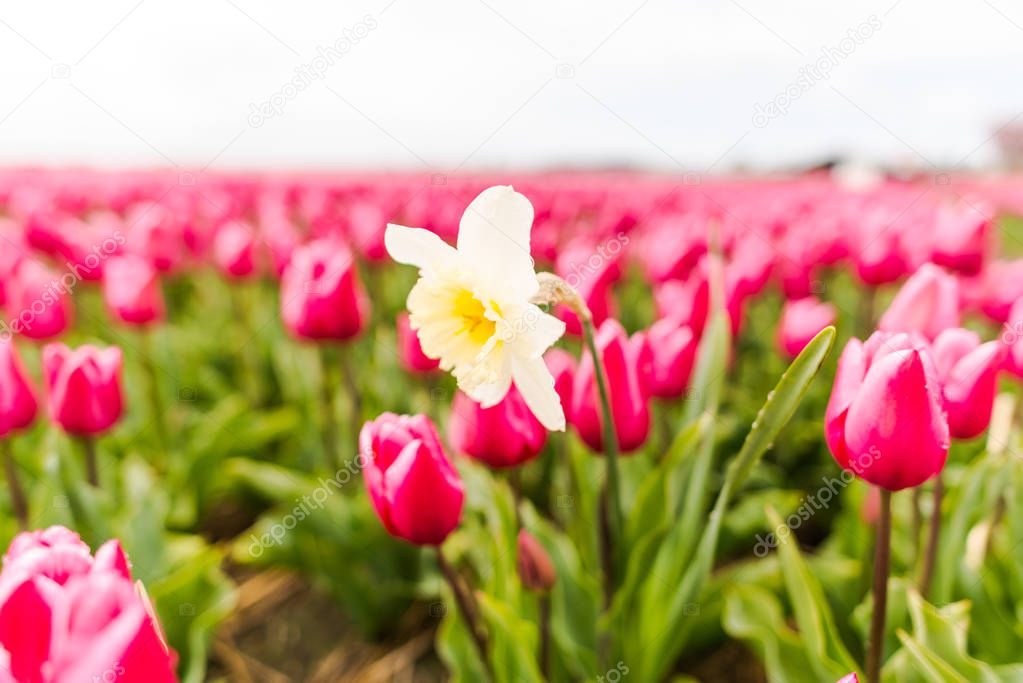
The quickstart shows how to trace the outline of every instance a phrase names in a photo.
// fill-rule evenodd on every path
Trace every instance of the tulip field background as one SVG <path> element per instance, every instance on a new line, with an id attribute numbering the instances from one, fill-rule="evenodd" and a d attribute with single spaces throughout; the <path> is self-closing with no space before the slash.
<path id="1" fill-rule="evenodd" d="M 56 0 L 0 9 L 0 683 L 1023 683 L 1023 107 L 1017 90 L 1023 11 L 1006 0 L 692 1 L 499 2 L 188 0 L 121 0 L 89 5 Z"/>
<path id="2" fill-rule="evenodd" d="M 929 600 L 920 597 L 919 576 L 929 526 L 932 482 L 895 494 L 885 681 L 1020 681 L 1018 451 L 1015 368 L 1020 248 L 1012 182 L 940 175 L 851 188 L 824 174 L 686 182 L 679 177 L 617 173 L 484 176 L 222 174 L 190 187 L 165 173 L 11 172 L 3 176 L 6 343 L 16 345 L 31 385 L 42 385 L 41 336 L 123 350 L 123 411 L 112 428 L 97 431 L 99 486 L 88 485 L 80 441 L 62 421 L 91 399 L 76 395 L 67 413 L 54 413 L 57 387 L 37 391 L 41 408 L 33 425 L 7 434 L 17 476 L 27 493 L 28 527 L 67 526 L 93 547 L 118 537 L 154 604 L 182 680 L 503 680 L 822 681 L 863 668 L 877 504 L 868 484 L 837 466 L 823 438 L 837 355 L 851 336 L 867 337 L 879 323 L 926 334 L 935 326 L 964 324 L 998 345 L 998 364 L 974 375 L 1000 379 L 990 430 L 984 417 L 995 391 L 971 393 L 983 435 L 953 442 L 943 474 L 945 494 Z M 592 393 L 562 393 L 568 432 L 547 434 L 527 412 L 478 423 L 504 434 L 467 436 L 464 423 L 484 420 L 447 374 L 433 369 L 399 321 L 416 272 L 390 261 L 383 240 L 387 222 L 426 227 L 453 244 L 461 212 L 482 189 L 508 181 L 535 206 L 530 244 L 537 271 L 555 271 L 584 298 L 598 325 L 598 344 L 622 344 L 620 362 L 605 355 L 620 442 L 621 562 L 610 593 L 604 581 L 601 502 L 607 461 L 585 444 L 601 439 L 576 418 Z M 436 423 L 465 487 L 465 509 L 440 549 L 474 593 L 489 640 L 492 675 L 485 673 L 431 549 L 389 536 L 368 498 L 357 432 L 383 412 L 426 415 Z M 326 319 L 341 322 L 345 341 L 301 338 L 287 307 L 322 294 L 323 268 L 294 287 L 295 250 L 318 239 L 331 245 L 352 296 L 331 299 Z M 531 568 L 554 582 L 539 594 L 516 539 L 521 526 L 536 538 L 545 558 Z M 145 288 L 108 265 L 131 256 L 150 262 L 158 288 Z M 19 528 L 12 499 L 5 493 L 1 532 L 11 539 Z M 583 349 L 572 327 L 557 347 L 578 358 Z M 17 399 L 10 365 L 4 369 L 5 411 Z M 126 310 L 144 304 L 154 320 L 136 325 Z M 490 467 L 512 443 L 516 467 Z M 919 293 L 902 283 L 934 271 Z M 549 642 L 544 674 L 537 659 L 544 633 Z M 830 302 L 832 309 L 798 312 L 811 301 Z"/>

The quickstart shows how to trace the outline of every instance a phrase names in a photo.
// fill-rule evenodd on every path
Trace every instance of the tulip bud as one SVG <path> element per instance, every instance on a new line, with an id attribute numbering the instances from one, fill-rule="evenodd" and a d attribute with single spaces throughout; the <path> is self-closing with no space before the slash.
<path id="1" fill-rule="evenodd" d="M 464 497 L 463 484 L 457 472 L 445 455 L 433 423 L 425 415 L 405 416 L 385 413 L 363 426 L 359 439 L 364 478 L 370 498 L 376 512 L 389 533 L 417 545 L 440 545 L 457 526 L 461 516 Z"/>
<path id="2" fill-rule="evenodd" d="M 647 385 L 650 395 L 662 398 L 678 398 L 684 394 L 688 385 L 694 362 L 698 341 L 688 326 L 680 326 L 676 321 L 669 319 L 662 319 L 652 325 L 646 335 L 651 357 Z"/>
<path id="3" fill-rule="evenodd" d="M 113 316 L 128 324 L 142 325 L 160 320 L 164 317 L 164 302 L 157 271 L 147 259 L 137 255 L 117 256 L 106 263 L 103 276 L 102 287 L 105 304 Z"/>
<path id="4" fill-rule="evenodd" d="M 317 240 L 295 250 L 282 278 L 280 298 L 281 316 L 286 327 L 294 336 L 305 339 L 342 341 L 354 337 L 362 330 L 370 306 L 357 275 L 350 250 L 340 243 L 329 240 Z"/>
<path id="5" fill-rule="evenodd" d="M 77 435 L 95 435 L 105 431 L 115 424 L 122 414 L 122 391 L 121 387 L 122 351 L 116 347 L 101 349 L 91 345 L 84 345 L 72 350 L 62 343 L 53 343 L 43 348 L 43 369 L 48 391 L 47 400 L 51 417 L 66 432 Z"/>
<path id="6" fill-rule="evenodd" d="M 70 301 L 71 289 L 76 281 L 72 273 L 59 276 L 33 259 L 25 259 L 19 265 L 14 276 L 5 287 L 7 312 L 11 330 L 37 340 L 53 338 L 61 334 L 70 326 L 73 316 L 73 308 Z"/>
<path id="7" fill-rule="evenodd" d="M 408 314 L 403 312 L 398 315 L 396 322 L 397 338 L 399 360 L 406 371 L 418 374 L 431 373 L 439 367 L 439 360 L 428 357 L 423 351 L 417 335 L 411 327 Z"/>
<path id="8" fill-rule="evenodd" d="M 960 439 L 974 438 L 986 430 L 990 422 L 997 386 L 997 376 L 1002 367 L 1005 354 L 1005 348 L 995 341 L 982 344 L 977 333 L 960 328 L 950 328 L 941 333 L 932 345 L 935 362 L 945 402 L 951 436 Z"/>
<path id="9" fill-rule="evenodd" d="M 945 329 L 959 326 L 960 320 L 958 283 L 955 277 L 933 264 L 928 263 L 921 266 L 903 285 L 880 320 L 878 327 L 880 331 L 917 333 L 932 341 Z"/>
<path id="10" fill-rule="evenodd" d="M 777 343 L 782 352 L 792 358 L 796 357 L 803 349 L 821 330 L 835 322 L 836 312 L 832 304 L 820 301 L 813 296 L 795 300 L 787 300 L 783 308 L 778 329 Z"/>
<path id="11" fill-rule="evenodd" d="M 253 227 L 240 221 L 234 220 L 222 225 L 216 232 L 213 244 L 213 254 L 214 262 L 223 273 L 233 278 L 245 278 L 254 274 L 257 268 L 256 257 L 257 252 L 256 241 Z"/>
<path id="12" fill-rule="evenodd" d="M 877 332 L 864 343 L 855 338 L 850 340 L 840 357 L 834 385 L 825 416 L 825 436 L 831 452 L 839 465 L 871 483 L 891 491 L 917 486 L 941 471 L 944 466 L 949 446 L 949 427 L 944 413 L 939 381 L 930 352 L 922 340 L 915 340 L 908 335 Z"/>
<path id="13" fill-rule="evenodd" d="M 448 439 L 451 446 L 461 452 L 492 467 L 499 468 L 515 467 L 529 461 L 538 455 L 546 442 L 547 431 L 528 408 L 514 384 L 503 399 L 492 407 L 484 408 L 460 391 L 456 393 L 449 420 Z"/>
<path id="14" fill-rule="evenodd" d="M 550 591 L 556 583 L 557 577 L 556 570 L 548 554 L 540 542 L 525 530 L 520 529 L 517 539 L 517 568 L 520 579 L 524 587 L 531 591 L 544 593 Z"/>
<path id="15" fill-rule="evenodd" d="M 597 332 L 595 341 L 605 369 L 612 412 L 620 451 L 626 453 L 636 450 L 645 442 L 649 434 L 651 420 L 645 379 L 649 370 L 642 365 L 649 361 L 646 340 L 641 334 L 628 337 L 618 320 L 610 319 L 603 323 Z M 584 354 L 574 380 L 571 407 L 571 422 L 584 442 L 595 451 L 603 451 L 602 413 L 595 378 L 595 368 L 591 354 Z"/>
<path id="16" fill-rule="evenodd" d="M 0 340 L 0 438 L 7 436 L 11 432 L 25 428 L 35 420 L 38 406 L 34 390 L 13 341 L 14 340 Z"/>

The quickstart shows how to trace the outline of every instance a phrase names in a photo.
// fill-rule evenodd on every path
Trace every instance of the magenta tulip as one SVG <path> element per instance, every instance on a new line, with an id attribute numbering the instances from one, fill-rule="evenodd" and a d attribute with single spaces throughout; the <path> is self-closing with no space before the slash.
<path id="1" fill-rule="evenodd" d="M 535 592 L 544 593 L 551 590 L 557 582 L 557 573 L 548 553 L 541 543 L 525 529 L 520 529 L 517 539 L 517 572 L 524 587 Z"/>
<path id="2" fill-rule="evenodd" d="M 795 300 L 787 300 L 783 308 L 778 329 L 777 343 L 782 352 L 789 357 L 796 357 L 811 340 L 822 330 L 836 321 L 836 311 L 833 305 L 811 296 Z"/>
<path id="3" fill-rule="evenodd" d="M 932 348 L 945 402 L 951 436 L 960 439 L 974 438 L 986 430 L 990 422 L 997 386 L 997 377 L 1003 363 L 1005 348 L 997 340 L 981 344 L 980 337 L 974 332 L 960 328 L 951 328 L 941 333 L 933 343 Z"/>
<path id="4" fill-rule="evenodd" d="M 571 405 L 572 398 L 574 377 L 576 372 L 576 364 L 575 359 L 569 352 L 559 348 L 551 348 L 544 356 L 545 362 L 555 381 L 555 390 L 558 395 L 562 405 L 567 407 Z"/>
<path id="5" fill-rule="evenodd" d="M 213 243 L 213 258 L 215 263 L 222 272 L 232 278 L 246 278 L 251 276 L 257 271 L 257 246 L 254 228 L 247 223 L 239 221 L 230 221 L 221 226 L 216 232 Z"/>
<path id="6" fill-rule="evenodd" d="M 158 274 L 154 266 L 146 259 L 137 255 L 125 255 L 113 258 L 107 262 L 103 275 L 102 288 L 105 303 L 111 314 L 123 322 L 134 325 L 143 325 L 164 319 L 164 302 Z"/>
<path id="7" fill-rule="evenodd" d="M 37 340 L 49 339 L 62 334 L 70 325 L 74 315 L 70 297 L 77 280 L 70 271 L 60 276 L 33 259 L 24 259 L 19 265 L 13 277 L 5 284 L 6 309 L 10 331 Z"/>
<path id="8" fill-rule="evenodd" d="M 405 311 L 397 316 L 396 323 L 398 354 L 402 367 L 410 373 L 421 374 L 431 373 L 439 367 L 439 360 L 428 357 L 423 351 L 417 335 L 410 325 L 409 316 Z"/>
<path id="9" fill-rule="evenodd" d="M 285 326 L 296 337 L 305 339 L 343 341 L 358 335 L 363 328 L 369 309 L 369 304 L 354 266 L 352 255 L 348 248 L 337 242 L 329 240 L 318 240 L 298 248 L 294 252 L 282 278 L 280 298 L 280 311 Z"/>
<path id="10" fill-rule="evenodd" d="M 680 325 L 672 319 L 662 319 L 653 324 L 646 333 L 651 359 L 647 381 L 648 392 L 653 396 L 663 398 L 678 398 L 684 394 L 688 385 L 699 341 L 688 326 Z"/>
<path id="11" fill-rule="evenodd" d="M 424 415 L 406 416 L 384 413 L 375 420 L 365 423 L 360 434 L 360 457 L 367 489 L 374 508 L 388 532 L 397 537 L 418 545 L 440 545 L 458 525 L 463 507 L 464 491 L 462 482 L 457 472 L 445 455 L 434 424 Z"/>
<path id="12" fill-rule="evenodd" d="M 878 327 L 880 331 L 917 333 L 931 340 L 946 329 L 958 327 L 960 320 L 958 283 L 956 278 L 934 264 L 927 263 L 921 266 L 903 285 L 881 318 Z"/>
<path id="13" fill-rule="evenodd" d="M 60 342 L 46 345 L 43 350 L 43 369 L 47 387 L 47 400 L 51 417 L 66 432 L 76 435 L 96 435 L 106 431 L 117 422 L 123 411 L 121 383 L 122 353 L 118 347 L 98 348 L 92 345 L 84 345 L 72 350 Z"/>
<path id="14" fill-rule="evenodd" d="M 0 578 L 0 680 L 63 683 L 112 679 L 126 683 L 174 683 L 177 654 L 168 649 L 158 622 L 145 596 L 133 585 L 128 562 L 117 540 L 107 542 L 92 556 L 88 548 L 75 533 L 60 527 L 20 534 L 11 542 Z"/>
<path id="15" fill-rule="evenodd" d="M 854 338 L 849 341 L 840 358 L 834 385 L 825 416 L 825 436 L 831 452 L 840 466 L 871 483 L 891 491 L 917 486 L 941 471 L 944 466 L 949 446 L 949 427 L 945 416 L 937 371 L 926 343 L 908 335 L 877 332 L 864 343 Z"/>
<path id="16" fill-rule="evenodd" d="M 643 364 L 650 362 L 647 340 L 640 334 L 629 338 L 620 323 L 613 319 L 608 319 L 599 328 L 596 335 L 596 344 L 605 368 L 619 448 L 624 453 L 635 451 L 645 442 L 649 434 L 651 418 L 646 384 L 649 368 Z M 595 451 L 603 451 L 602 418 L 591 354 L 585 354 L 573 381 L 573 393 L 570 408 L 571 422 L 584 442 Z"/>
<path id="17" fill-rule="evenodd" d="M 448 435 L 449 444 L 455 449 L 494 468 L 506 468 L 518 466 L 536 457 L 542 450 L 547 438 L 547 431 L 531 412 L 514 385 L 497 405 L 485 408 L 461 392 L 457 392 L 453 403 L 449 420 Z"/>
<path id="18" fill-rule="evenodd" d="M 659 317 L 673 319 L 680 325 L 688 326 L 696 337 L 700 337 L 706 324 L 709 310 L 709 283 L 704 276 L 695 275 L 685 282 L 674 280 L 666 282 L 655 290 L 654 296 Z"/>
<path id="19" fill-rule="evenodd" d="M 0 438 L 31 425 L 36 416 L 38 405 L 35 391 L 12 339 L 0 340 Z"/>

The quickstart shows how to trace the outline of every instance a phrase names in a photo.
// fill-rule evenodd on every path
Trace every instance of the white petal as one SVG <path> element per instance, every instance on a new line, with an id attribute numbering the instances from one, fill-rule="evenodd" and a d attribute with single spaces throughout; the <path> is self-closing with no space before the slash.
<path id="1" fill-rule="evenodd" d="M 512 360 L 512 372 L 515 384 L 527 405 L 544 427 L 550 431 L 564 431 L 566 423 L 564 411 L 555 388 L 554 379 L 542 358 L 528 359 L 517 357 Z"/>
<path id="2" fill-rule="evenodd" d="M 534 216 L 533 207 L 525 196 L 514 191 L 511 186 L 495 186 L 483 191 L 466 209 L 460 222 L 457 244 L 459 252 L 468 258 L 480 272 L 493 281 L 510 288 L 516 298 L 527 299 L 535 294 L 538 288 L 534 263 L 530 253 L 530 235 Z"/>
<path id="3" fill-rule="evenodd" d="M 385 233 L 384 240 L 386 249 L 393 259 L 399 263 L 410 265 L 425 269 L 451 258 L 456 255 L 456 250 L 434 233 L 426 229 L 406 227 L 394 224 L 388 224 Z"/>
<path id="4" fill-rule="evenodd" d="M 516 354 L 528 358 L 538 358 L 559 339 L 563 336 L 566 327 L 564 322 L 556 317 L 545 312 L 536 305 L 529 304 L 516 313 L 515 317 L 506 321 L 509 326 L 507 333 Z"/>
<path id="5" fill-rule="evenodd" d="M 489 383 L 475 384 L 459 382 L 459 388 L 484 408 L 492 407 L 501 401 L 510 389 L 512 378 L 512 365 L 507 354 L 503 355 L 497 380 Z"/>

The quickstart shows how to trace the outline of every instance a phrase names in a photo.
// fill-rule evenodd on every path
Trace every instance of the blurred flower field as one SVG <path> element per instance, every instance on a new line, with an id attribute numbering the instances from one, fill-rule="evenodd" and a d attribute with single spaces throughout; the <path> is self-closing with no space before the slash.
<path id="1" fill-rule="evenodd" d="M 0 431 L 5 484 L 0 491 L 0 681 L 546 681 L 1023 682 L 1021 378 L 1023 367 L 1023 180 L 954 175 L 859 179 L 827 174 L 720 178 L 608 172 L 444 176 L 397 173 L 191 173 L 21 169 L 0 172 Z"/>

